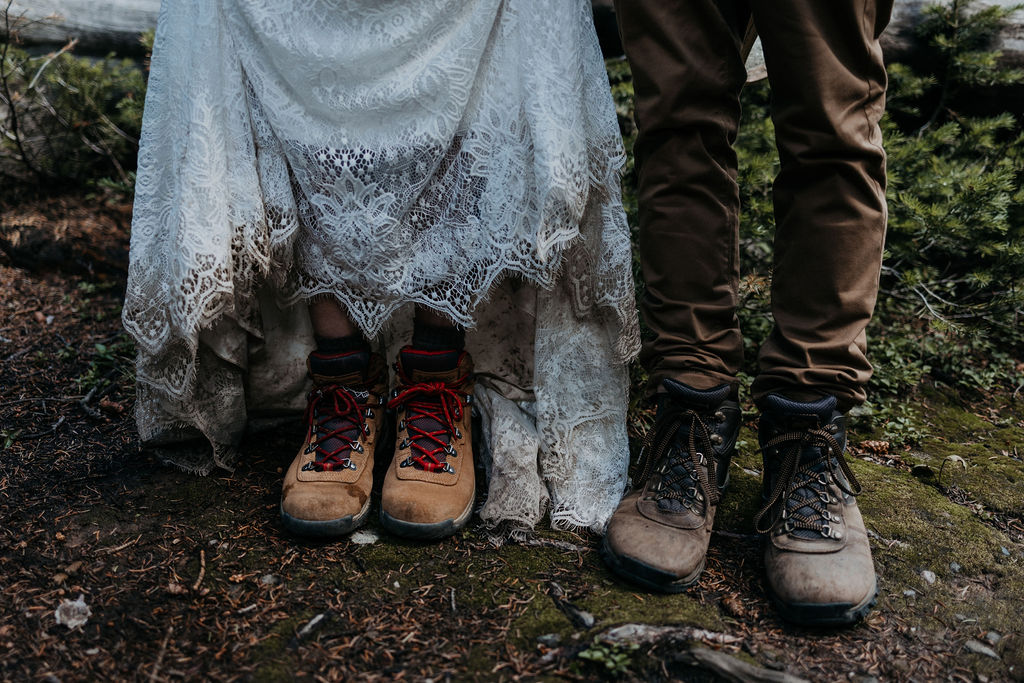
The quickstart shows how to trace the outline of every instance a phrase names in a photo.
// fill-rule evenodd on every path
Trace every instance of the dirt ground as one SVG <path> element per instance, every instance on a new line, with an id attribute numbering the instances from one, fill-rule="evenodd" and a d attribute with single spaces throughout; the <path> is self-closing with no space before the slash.
<path id="1" fill-rule="evenodd" d="M 281 475 L 300 438 L 300 423 L 248 440 L 237 470 L 198 478 L 167 467 L 140 446 L 133 426 L 132 345 L 120 329 L 119 316 L 127 257 L 128 207 L 59 197 L 0 207 L 0 677 L 7 680 L 445 680 L 591 679 L 601 677 L 660 680 L 1024 680 L 1024 482 L 1022 409 L 1012 396 L 958 397 L 929 386 L 912 398 L 929 426 L 919 448 L 896 450 L 868 435 L 853 435 L 852 466 L 867 490 L 861 499 L 879 575 L 880 602 L 864 623 L 846 630 L 811 632 L 781 622 L 767 602 L 760 578 L 759 542 L 751 527 L 759 467 L 752 433 L 746 434 L 711 545 L 707 570 L 697 587 L 682 596 L 652 595 L 618 582 L 601 564 L 594 537 L 545 530 L 499 548 L 479 525 L 438 544 L 415 544 L 390 537 L 371 522 L 366 532 L 335 543 L 312 543 L 285 536 L 277 517 Z M 70 628 L 65 622 L 79 600 L 89 612 L 83 623 Z"/>

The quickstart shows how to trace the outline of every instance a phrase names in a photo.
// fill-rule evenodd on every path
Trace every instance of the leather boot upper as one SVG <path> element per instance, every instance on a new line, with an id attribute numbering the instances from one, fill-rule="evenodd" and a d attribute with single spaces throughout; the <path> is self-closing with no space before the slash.
<path id="1" fill-rule="evenodd" d="M 808 621 L 814 621 L 815 605 L 848 605 L 852 609 L 874 597 L 875 577 L 866 531 L 854 497 L 862 488 L 843 457 L 846 444 L 845 417 L 836 410 L 836 399 L 830 395 L 813 402 L 796 402 L 771 393 L 763 400 L 759 434 L 764 460 L 763 506 L 755 519 L 757 530 L 765 534 L 765 569 L 770 591 L 780 605 L 798 619 L 805 613 Z"/>
<path id="2" fill-rule="evenodd" d="M 695 580 L 703 566 L 718 500 L 728 480 L 728 466 L 734 449 L 740 421 L 740 409 L 737 402 L 729 398 L 730 390 L 727 384 L 705 392 L 669 379 L 663 383 L 666 392 L 661 398 L 656 421 L 634 480 L 636 488 L 619 505 L 608 526 L 605 544 L 606 552 L 612 556 L 611 565 L 622 573 L 644 574 L 650 583 L 689 583 Z"/>
<path id="3" fill-rule="evenodd" d="M 282 493 L 282 511 L 295 520 L 314 522 L 330 521 L 358 514 L 366 509 L 372 487 L 374 454 L 385 418 L 386 364 L 379 355 L 362 351 L 334 356 L 312 353 L 307 365 L 315 385 L 308 397 L 306 417 L 307 430 L 302 446 L 285 475 Z"/>
<path id="4" fill-rule="evenodd" d="M 475 473 L 471 442 L 471 407 L 474 384 L 472 358 L 464 351 L 421 351 L 408 347 L 400 352 L 396 368 L 399 382 L 388 405 L 396 411 L 397 422 L 396 449 L 382 488 L 382 511 L 393 520 L 416 525 L 435 525 L 462 518 L 471 506 L 475 495 Z"/>

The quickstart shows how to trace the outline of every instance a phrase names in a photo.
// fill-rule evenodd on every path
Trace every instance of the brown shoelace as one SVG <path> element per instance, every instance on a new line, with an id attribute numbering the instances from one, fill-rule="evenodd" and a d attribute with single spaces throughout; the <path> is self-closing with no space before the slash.
<path id="1" fill-rule="evenodd" d="M 785 528 L 788 533 L 802 528 L 828 537 L 833 534 L 828 522 L 837 521 L 827 510 L 827 504 L 837 502 L 827 489 L 831 480 L 847 495 L 858 495 L 862 488 L 846 461 L 841 448 L 832 433 L 822 428 L 813 428 L 808 430 L 787 432 L 773 437 L 763 447 L 765 452 L 777 447 L 785 453 L 770 497 L 754 518 L 756 531 L 767 534 L 780 520 L 785 520 Z M 822 455 L 801 465 L 801 455 L 806 448 L 818 448 Z M 809 507 L 816 515 L 810 516 L 799 511 Z M 843 476 L 837 476 L 836 465 Z M 781 500 L 776 511 L 771 512 Z M 767 525 L 763 524 L 765 519 L 770 520 Z"/>
<path id="2" fill-rule="evenodd" d="M 717 486 L 710 483 L 717 480 L 717 465 L 711 431 L 700 414 L 692 409 L 674 409 L 669 408 L 651 431 L 643 447 L 638 467 L 641 475 L 635 480 L 645 483 L 655 471 L 663 475 L 656 488 L 650 489 L 656 501 L 666 499 L 678 500 L 684 507 L 698 513 L 703 511 L 695 509 L 704 503 L 715 505 L 720 499 Z M 687 449 L 673 448 L 673 442 L 679 429 L 688 423 Z M 684 471 L 680 473 L 676 471 L 676 465 L 681 465 Z"/>

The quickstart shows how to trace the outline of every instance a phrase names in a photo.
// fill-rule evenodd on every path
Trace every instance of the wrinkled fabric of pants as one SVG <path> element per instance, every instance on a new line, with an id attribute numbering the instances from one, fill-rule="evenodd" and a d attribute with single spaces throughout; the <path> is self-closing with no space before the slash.
<path id="1" fill-rule="evenodd" d="M 616 0 L 620 31 L 633 74 L 636 99 L 638 191 L 642 269 L 646 287 L 640 308 L 651 334 L 640 356 L 649 372 L 652 394 L 667 377 L 704 389 L 727 383 L 734 385 L 742 362 L 742 338 L 737 319 L 739 271 L 737 158 L 733 148 L 740 117 L 739 94 L 747 76 L 739 49 L 748 19 L 752 16 L 762 43 L 772 94 L 771 112 L 782 167 L 774 183 L 775 234 L 772 291 L 773 330 L 761 349 L 754 399 L 775 391 L 801 401 L 832 393 L 845 410 L 863 401 L 871 367 L 867 359 L 865 330 L 876 301 L 886 223 L 885 160 L 879 124 L 883 111 L 886 76 L 878 38 L 890 18 L 893 0 Z"/>

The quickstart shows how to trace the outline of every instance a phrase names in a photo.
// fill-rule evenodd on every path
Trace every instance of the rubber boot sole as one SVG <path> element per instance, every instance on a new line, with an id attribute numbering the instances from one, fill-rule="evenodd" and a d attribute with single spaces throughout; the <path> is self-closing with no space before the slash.
<path id="1" fill-rule="evenodd" d="M 456 533 L 466 525 L 472 514 L 475 498 L 475 488 L 473 493 L 470 497 L 467 507 L 458 517 L 434 523 L 418 523 L 405 521 L 392 517 L 382 507 L 379 517 L 381 524 L 386 530 L 395 535 L 414 540 L 435 540 L 447 537 Z"/>
<path id="2" fill-rule="evenodd" d="M 362 508 L 358 513 L 331 520 L 305 520 L 294 517 L 285 512 L 282 503 L 280 513 L 283 526 L 289 533 L 300 536 L 320 538 L 326 538 L 344 536 L 361 527 L 367 520 L 370 510 L 370 497 L 368 497 Z"/>
<path id="3" fill-rule="evenodd" d="M 600 555 L 608 567 L 617 575 L 629 581 L 654 591 L 668 593 L 682 593 L 697 582 L 705 566 L 705 559 L 702 559 L 698 567 L 690 575 L 681 578 L 650 566 L 633 558 L 618 556 L 610 549 L 606 536 L 602 541 L 600 549 Z"/>
<path id="4" fill-rule="evenodd" d="M 801 625 L 812 626 L 847 626 L 859 622 L 867 615 L 877 602 L 877 580 L 866 598 L 856 605 L 849 603 L 787 603 L 778 598 L 768 586 L 767 592 L 779 615 L 788 621 Z"/>

